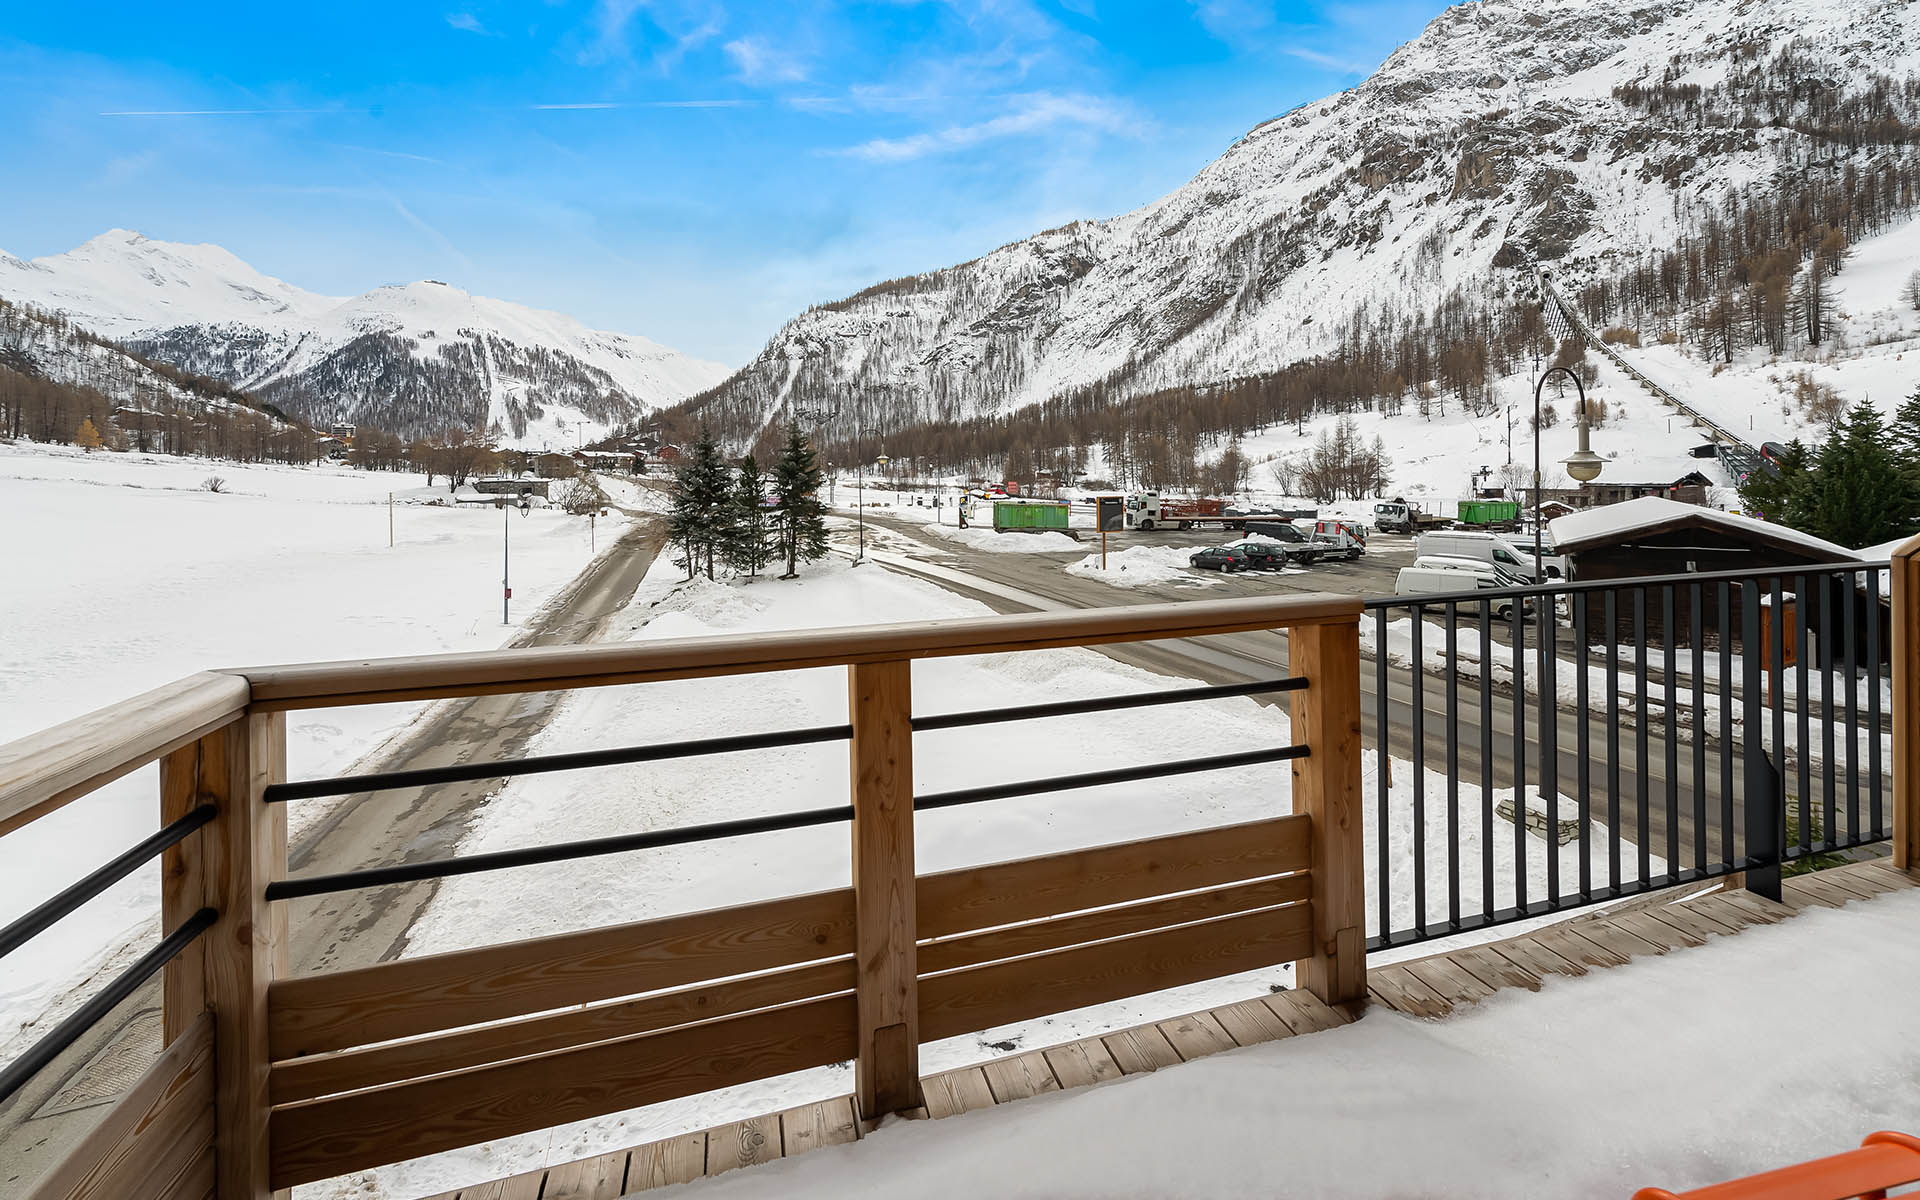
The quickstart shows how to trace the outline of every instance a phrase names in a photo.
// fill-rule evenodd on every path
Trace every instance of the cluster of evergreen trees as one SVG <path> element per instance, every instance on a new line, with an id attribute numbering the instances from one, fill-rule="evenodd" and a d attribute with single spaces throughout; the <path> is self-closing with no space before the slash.
<path id="1" fill-rule="evenodd" d="M 737 472 L 729 467 L 712 435 L 703 427 L 684 464 L 676 471 L 668 531 L 690 579 L 703 571 L 712 580 L 719 565 L 753 575 L 783 558 L 787 569 L 781 578 L 795 577 L 800 562 L 818 560 L 828 552 L 825 506 L 818 496 L 824 478 L 812 448 L 797 426 L 790 426 L 770 476 L 762 472 L 752 453 L 741 458 Z"/>
<path id="2" fill-rule="evenodd" d="M 1873 546 L 1920 532 L 1920 394 L 1919 390 L 1899 407 L 1891 424 L 1869 403 L 1857 404 L 1820 445 L 1812 449 L 1795 440 L 1778 457 L 1778 474 L 1758 471 L 1740 488 L 1743 502 L 1766 519 L 1791 526 L 1852 549 Z"/>

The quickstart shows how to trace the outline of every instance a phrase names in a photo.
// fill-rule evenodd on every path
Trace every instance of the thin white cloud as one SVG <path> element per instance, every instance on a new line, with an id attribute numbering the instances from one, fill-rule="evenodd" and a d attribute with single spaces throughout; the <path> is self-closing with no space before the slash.
<path id="1" fill-rule="evenodd" d="M 750 84 L 759 84 L 802 81 L 808 77 L 806 67 L 797 56 L 777 48 L 760 36 L 749 36 L 727 42 L 722 49 L 734 63 L 741 79 Z"/>
<path id="2" fill-rule="evenodd" d="M 628 102 L 595 102 L 551 103 L 528 105 L 529 109 L 536 111 L 588 111 L 630 109 L 671 108 L 736 108 L 753 106 L 756 102 L 745 99 L 719 98 L 715 99 L 692 99 Z"/>
<path id="3" fill-rule="evenodd" d="M 463 12 L 445 14 L 445 21 L 453 29 L 491 37 L 492 33 L 472 12 Z"/>
<path id="4" fill-rule="evenodd" d="M 1298 59 L 1333 70 L 1354 75 L 1366 75 L 1372 72 L 1371 66 L 1299 46 L 1284 46 L 1281 52 Z"/>
<path id="5" fill-rule="evenodd" d="M 261 109 L 187 110 L 129 110 L 107 111 L 97 114 L 103 117 L 180 117 L 213 116 L 298 115 L 319 115 L 339 113 L 346 110 L 336 109 Z"/>
<path id="6" fill-rule="evenodd" d="M 1121 108 L 1101 98 L 1078 94 L 1060 95 L 1041 91 L 1014 97 L 1015 110 L 988 120 L 904 137 L 874 139 L 838 152 L 844 155 L 882 162 L 900 162 L 964 149 L 1001 138 L 1031 134 L 1065 124 L 1120 134 L 1139 133 L 1140 123 Z"/>
<path id="7" fill-rule="evenodd" d="M 438 165 L 446 165 L 444 160 L 420 154 L 352 144 L 335 144 L 338 148 L 361 153 Z"/>
<path id="8" fill-rule="evenodd" d="M 462 269 L 470 275 L 476 273 L 476 268 L 472 260 L 457 248 L 442 232 L 409 209 L 398 197 L 389 194 L 386 198 L 395 212 L 407 223 L 426 236 L 436 248 L 459 264 Z"/>

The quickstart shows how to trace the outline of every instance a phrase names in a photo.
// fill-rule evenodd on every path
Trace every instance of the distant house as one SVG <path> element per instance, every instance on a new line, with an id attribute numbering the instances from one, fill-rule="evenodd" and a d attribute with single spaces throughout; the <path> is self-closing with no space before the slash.
<path id="1" fill-rule="evenodd" d="M 471 480 L 470 485 L 474 491 L 486 496 L 506 495 L 513 496 L 529 493 L 545 498 L 549 495 L 550 481 L 545 479 L 484 478 Z"/>
<path id="2" fill-rule="evenodd" d="M 586 469 L 604 473 L 637 473 L 643 460 L 640 456 L 630 451 L 581 450 L 574 453 L 573 458 Z"/>
<path id="3" fill-rule="evenodd" d="M 530 465 L 533 473 L 543 479 L 569 478 L 577 473 L 579 465 L 573 455 L 555 452 L 533 455 Z"/>
<path id="4" fill-rule="evenodd" d="M 1568 578 L 1575 583 L 1696 575 L 1730 571 L 1753 573 L 1782 567 L 1780 588 L 1783 598 L 1801 589 L 1790 568 L 1863 562 L 1857 552 L 1785 526 L 1659 497 L 1647 496 L 1608 506 L 1587 509 L 1552 520 L 1549 529 L 1557 551 L 1569 559 Z M 1693 645 L 1696 627 L 1702 644 L 1718 648 L 1723 635 L 1736 650 L 1740 647 L 1747 594 L 1740 586 L 1725 591 L 1711 581 L 1700 584 L 1700 612 L 1694 612 L 1693 588 L 1675 587 L 1670 631 L 1663 601 L 1639 610 L 1636 590 L 1614 591 L 1613 640 L 1635 644 L 1641 629 L 1648 644 Z M 1845 630 L 1852 629 L 1859 662 L 1871 646 L 1884 661 L 1892 643 L 1886 608 L 1839 576 L 1804 579 L 1806 594 L 1797 597 L 1818 642 L 1823 619 L 1830 622 L 1825 646 L 1816 648 L 1822 662 L 1845 647 Z M 1590 592 L 1584 601 L 1586 635 L 1595 645 L 1609 638 L 1605 593 Z M 1772 587 L 1762 584 L 1761 600 L 1769 600 Z"/>
<path id="5" fill-rule="evenodd" d="M 1635 482 L 1597 481 L 1570 488 L 1542 488 L 1540 492 L 1542 507 L 1556 502 L 1573 509 L 1583 509 L 1614 505 L 1643 497 L 1657 497 L 1692 505 L 1708 504 L 1710 489 L 1716 485 L 1710 478 L 1698 471 L 1690 471 L 1676 479 L 1665 481 Z M 1524 496 L 1527 508 L 1532 505 L 1532 488 L 1521 488 L 1515 494 Z"/>
<path id="6" fill-rule="evenodd" d="M 357 426 L 349 423 L 334 423 L 329 430 L 330 437 L 349 443 L 357 436 Z"/>

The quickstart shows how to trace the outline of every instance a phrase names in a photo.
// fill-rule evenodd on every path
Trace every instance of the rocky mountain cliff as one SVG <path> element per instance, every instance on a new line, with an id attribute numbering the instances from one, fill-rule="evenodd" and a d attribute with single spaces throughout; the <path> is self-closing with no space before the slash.
<path id="1" fill-rule="evenodd" d="M 660 406 L 674 403 L 722 379 L 726 368 L 677 353 L 643 337 L 591 330 L 570 317 L 476 296 L 436 280 L 384 287 L 350 299 L 317 295 L 262 274 L 218 246 L 171 244 L 116 229 L 66 253 L 28 261 L 0 254 L 0 298 L 32 305 L 157 359 L 240 387 L 316 426 L 338 421 L 369 425 L 406 437 L 435 435 L 455 426 L 493 428 L 508 443 L 572 448 Z"/>
<path id="2" fill-rule="evenodd" d="M 1675 243 L 1698 215 L 1783 176 L 1905 148 L 1833 133 L 1834 112 L 1869 123 L 1880 108 L 1912 122 L 1920 57 L 1920 5 L 1889 0 L 1706 0 L 1538 5 L 1515 0 L 1480 0 L 1448 9 L 1361 85 L 1260 124 L 1181 189 L 1131 214 L 1049 230 L 958 266 L 886 282 L 794 318 L 741 372 L 679 410 L 742 442 L 793 405 L 834 405 L 859 392 L 870 431 L 1000 414 L 1100 382 L 1116 396 L 1228 380 L 1278 369 L 1328 351 L 1356 323 L 1416 322 L 1450 297 L 1495 298 L 1523 287 L 1537 263 L 1574 280 Z"/>

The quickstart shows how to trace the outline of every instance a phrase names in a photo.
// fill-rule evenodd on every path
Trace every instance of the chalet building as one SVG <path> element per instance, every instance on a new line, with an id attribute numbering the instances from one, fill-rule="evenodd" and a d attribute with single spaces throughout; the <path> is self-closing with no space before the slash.
<path id="1" fill-rule="evenodd" d="M 1736 571 L 1751 573 L 1777 569 L 1861 562 L 1860 553 L 1781 525 L 1651 495 L 1605 507 L 1587 509 L 1552 521 L 1549 527 L 1557 551 L 1569 559 L 1568 577 L 1572 582 L 1618 581 Z M 1821 664 L 1844 657 L 1849 628 L 1857 663 L 1865 663 L 1870 652 L 1886 662 L 1892 644 L 1886 595 L 1876 598 L 1844 581 L 1808 579 L 1805 595 L 1798 595 L 1793 575 L 1781 580 L 1782 600 L 1796 600 L 1812 633 L 1809 646 Z M 1646 612 L 1636 615 L 1634 591 L 1615 592 L 1614 640 L 1628 645 L 1637 642 L 1636 627 L 1643 628 L 1646 645 L 1691 645 L 1695 625 L 1692 588 L 1675 588 L 1671 636 L 1664 602 L 1649 602 Z M 1740 652 L 1746 590 L 1737 586 L 1728 591 L 1724 628 L 1718 587 L 1702 584 L 1700 625 L 1703 645 L 1717 649 L 1724 634 Z M 1585 623 L 1588 640 L 1597 644 L 1608 637 L 1604 594 L 1594 593 L 1586 603 Z M 1761 584 L 1762 602 L 1770 601 L 1770 588 Z"/>
<path id="2" fill-rule="evenodd" d="M 1644 497 L 1657 497 L 1691 505 L 1706 505 L 1714 482 L 1701 472 L 1691 471 L 1673 480 L 1662 482 L 1620 482 L 1598 481 L 1571 488 L 1541 488 L 1540 493 L 1543 510 L 1557 504 L 1570 509 L 1586 509 L 1618 504 Z M 1523 498 L 1523 507 L 1531 508 L 1533 488 L 1516 489 L 1515 496 Z"/>

